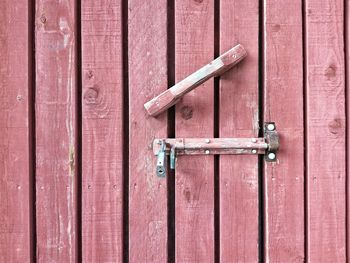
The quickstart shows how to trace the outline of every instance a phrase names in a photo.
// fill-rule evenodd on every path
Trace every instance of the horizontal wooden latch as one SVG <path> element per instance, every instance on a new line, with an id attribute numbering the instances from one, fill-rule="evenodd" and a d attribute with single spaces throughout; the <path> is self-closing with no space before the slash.
<path id="1" fill-rule="evenodd" d="M 153 151 L 156 156 L 157 154 L 157 163 L 156 174 L 160 177 L 164 177 L 167 172 L 167 155 L 170 155 L 170 169 L 175 169 L 176 155 L 220 155 L 224 154 L 228 155 L 240 155 L 245 154 L 256 155 L 260 154 L 265 156 L 265 160 L 269 162 L 276 162 L 277 158 L 277 153 L 279 146 L 279 137 L 274 122 L 268 122 L 264 124 L 264 137 L 256 138 L 178 138 L 156 139 L 153 142 Z"/>

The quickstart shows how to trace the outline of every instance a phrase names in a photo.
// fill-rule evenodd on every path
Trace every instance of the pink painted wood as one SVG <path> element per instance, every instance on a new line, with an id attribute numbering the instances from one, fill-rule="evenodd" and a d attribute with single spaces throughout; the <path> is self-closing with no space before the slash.
<path id="1" fill-rule="evenodd" d="M 163 0 L 157 1 L 130 0 L 128 8 L 129 78 L 129 137 L 130 141 L 129 156 L 129 257 L 130 263 L 149 262 L 160 263 L 167 262 L 167 179 L 156 177 L 156 159 L 153 154 L 151 147 L 154 137 L 167 137 L 167 116 L 161 116 L 157 119 L 150 117 L 144 109 L 143 104 L 167 88 L 167 1 Z"/>
<path id="2" fill-rule="evenodd" d="M 57 0 L 16 1 L 2 0 L 0 6 L 0 262 L 122 262 L 127 249 L 130 262 L 165 262 L 170 261 L 183 262 L 317 262 L 346 262 L 350 249 L 350 200 L 350 180 L 346 177 L 350 167 L 350 130 L 346 122 L 350 115 L 350 92 L 346 91 L 349 80 L 349 17 L 349 4 L 342 0 L 296 0 L 288 1 L 264 0 L 259 10 L 259 1 L 211 0 L 175 1 L 174 11 L 168 1 L 116 0 Z M 237 67 L 222 75 L 219 81 L 219 106 L 214 110 L 214 83 L 209 80 L 185 96 L 176 107 L 176 136 L 181 150 L 193 155 L 209 139 L 210 156 L 178 156 L 176 168 L 175 193 L 167 193 L 167 179 L 156 177 L 156 158 L 152 149 L 154 138 L 168 138 L 168 120 L 165 113 L 156 119 L 149 116 L 142 105 L 165 90 L 168 85 L 167 55 L 175 59 L 175 79 L 179 81 L 214 59 L 214 46 L 220 55 L 238 43 L 243 44 L 249 54 Z M 256 156 L 219 156 L 219 167 L 215 166 L 212 153 L 229 138 L 258 138 L 258 100 L 262 100 L 264 121 L 275 121 L 281 137 L 277 163 L 262 163 L 263 189 L 263 244 L 259 238 L 258 161 Z M 166 251 L 173 248 L 172 240 L 168 241 L 168 204 L 175 201 L 175 251 Z M 214 176 L 219 176 L 219 217 L 220 229 L 214 229 Z M 124 193 L 129 193 L 129 229 L 123 229 Z M 219 138 L 214 139 L 214 112 L 219 110 Z M 167 15 L 175 11 L 175 38 L 172 39 L 173 20 L 168 24 Z M 264 98 L 258 98 L 259 72 L 263 85 Z M 127 172 L 122 170 L 128 163 L 129 167 L 129 189 L 124 189 Z M 81 3 L 81 48 L 78 44 L 80 7 L 75 5 Z M 125 249 L 123 236 L 129 230 L 129 247 Z M 129 76 L 129 90 L 124 90 L 123 76 Z M 181 138 L 198 138 L 186 145 L 179 142 Z M 130 146 L 123 141 L 127 128 L 128 124 Z M 81 133 L 82 157 L 77 143 Z M 77 82 L 82 77 L 82 98 Z M 266 146 L 261 139 L 258 143 L 261 152 Z M 129 72 L 122 72 L 122 64 L 128 65 Z M 82 65 L 75 58 L 81 51 Z M 218 30 L 214 37 L 214 15 Z M 259 48 L 259 20 L 262 28 Z M 128 33 L 128 39 L 122 39 L 122 32 Z M 129 112 L 129 123 L 122 119 Z M 130 105 L 122 105 L 128 98 Z M 83 126 L 78 126 L 80 115 Z M 82 226 L 77 225 L 81 215 Z M 82 76 L 77 76 L 81 66 Z M 77 206 L 81 197 L 82 207 Z"/>
<path id="3" fill-rule="evenodd" d="M 258 56 L 259 2 L 255 1 L 221 0 L 220 5 L 220 52 L 227 50 L 230 46 L 238 42 L 246 47 L 248 54 L 247 58 L 235 68 L 220 77 L 219 132 L 220 137 L 257 137 L 259 128 L 258 91 Z M 220 156 L 219 180 L 220 198 L 220 262 L 258 262 L 258 228 L 258 158 L 254 156 Z"/>
<path id="4" fill-rule="evenodd" d="M 123 89 L 122 66 L 122 13 L 121 2 L 116 0 L 86 0 L 81 2 L 82 18 L 82 79 L 83 83 L 82 94 L 82 153 L 82 199 L 83 203 L 82 212 L 82 262 L 123 262 L 123 159 L 128 157 L 123 156 Z"/>
<path id="5" fill-rule="evenodd" d="M 229 50 L 213 61 L 199 69 L 195 72 L 176 84 L 172 87 L 162 93 L 151 100 L 144 104 L 144 106 L 148 113 L 152 116 L 156 116 L 162 112 L 169 108 L 178 102 L 183 96 L 209 79 L 213 77 L 218 76 L 230 69 L 241 61 L 248 54 L 242 45 L 237 45 Z"/>
<path id="6" fill-rule="evenodd" d="M 176 166 L 175 193 L 175 223 L 176 243 L 175 254 L 176 262 L 214 262 L 214 156 L 179 156 Z M 177 82 L 213 59 L 214 51 L 214 0 L 204 0 L 202 1 L 175 1 L 175 76 Z M 176 137 L 213 137 L 213 118 L 214 114 L 213 97 L 213 80 L 209 80 L 201 86 L 186 95 L 181 102 L 176 105 Z"/>
<path id="7" fill-rule="evenodd" d="M 223 154 L 264 154 L 269 147 L 269 143 L 263 138 L 195 138 L 181 138 L 171 139 L 167 138 L 165 139 L 155 139 L 153 142 L 153 152 L 156 156 L 161 149 L 162 145 L 161 146 L 160 142 L 164 141 L 166 146 L 165 150 L 168 155 L 174 146 L 177 155 L 184 155 Z M 255 152 L 251 151 L 255 150 Z"/>
<path id="8" fill-rule="evenodd" d="M 75 14 L 76 8 L 75 1 L 71 0 L 56 1 L 52 0 L 36 0 L 35 23 L 36 71 L 36 99 L 35 103 L 36 117 L 36 198 L 37 262 L 77 262 L 77 209 L 76 204 L 77 196 L 76 135 L 76 105 L 77 99 L 76 94 L 77 90 L 76 81 L 76 20 Z"/>
<path id="9" fill-rule="evenodd" d="M 305 4 L 306 20 L 306 84 L 307 162 L 307 226 L 308 230 L 307 251 L 309 262 L 346 262 L 346 256 L 346 163 L 346 134 L 345 129 L 346 125 L 345 114 L 344 51 L 343 39 L 344 17 L 344 1 L 336 0 L 332 1 L 328 0 L 324 1 L 307 0 Z"/>
<path id="10" fill-rule="evenodd" d="M 264 4 L 264 56 L 264 121 L 275 121 L 280 135 L 280 148 L 277 163 L 264 163 L 264 192 L 265 202 L 264 206 L 265 230 L 265 262 L 304 262 L 304 173 L 304 151 L 303 146 L 304 142 L 303 121 L 303 81 L 302 18 L 302 2 L 298 0 L 286 2 L 275 0 L 267 0 Z"/>
<path id="11" fill-rule="evenodd" d="M 30 19 L 28 15 L 29 2 L 22 0 L 16 1 L 6 0 L 0 2 L 0 108 L 0 262 L 28 262 L 31 257 L 31 210 L 32 204 L 30 199 L 31 189 L 31 179 L 30 126 L 31 84 L 31 74 L 30 65 L 31 61 L 28 25 Z"/>

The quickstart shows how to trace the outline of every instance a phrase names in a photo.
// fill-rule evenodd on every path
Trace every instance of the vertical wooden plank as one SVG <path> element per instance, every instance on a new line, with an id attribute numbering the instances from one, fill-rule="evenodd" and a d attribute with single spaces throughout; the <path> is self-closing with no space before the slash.
<path id="1" fill-rule="evenodd" d="M 165 178 L 157 178 L 156 173 L 156 159 L 152 151 L 152 140 L 157 137 L 163 138 L 167 136 L 167 120 L 166 113 L 161 114 L 157 119 L 149 116 L 142 105 L 167 88 L 167 1 L 163 0 L 129 0 L 128 13 L 129 84 L 129 133 L 130 139 L 129 160 L 129 262 L 167 262 L 167 184 Z"/>
<path id="2" fill-rule="evenodd" d="M 306 28 L 306 71 L 307 83 L 306 87 L 307 131 L 307 167 L 308 229 L 308 262 L 345 262 L 346 258 L 346 187 L 345 130 L 346 124 L 345 115 L 344 48 L 343 30 L 344 24 L 344 1 L 338 0 L 329 0 L 323 1 L 307 0 L 305 4 Z"/>
<path id="3" fill-rule="evenodd" d="M 77 258 L 76 235 L 76 195 L 77 191 L 76 168 L 76 50 L 75 14 L 76 8 L 74 0 L 55 1 L 51 0 L 37 0 L 35 18 L 36 62 L 36 177 L 37 258 L 38 262 L 75 262 Z"/>
<path id="4" fill-rule="evenodd" d="M 259 43 L 259 1 L 225 0 L 220 0 L 220 53 L 224 52 L 236 44 L 241 43 L 246 49 L 249 55 L 238 66 L 221 76 L 220 81 L 220 112 L 219 131 L 220 137 L 257 137 L 259 129 L 258 75 Z M 258 216 L 258 156 L 220 156 L 220 256 L 221 262 L 258 262 L 258 241 L 259 237 Z"/>
<path id="5" fill-rule="evenodd" d="M 82 222 L 82 228 L 83 262 L 122 262 L 123 210 L 123 157 L 123 141 L 123 92 L 122 69 L 122 33 L 121 0 L 86 0 L 81 2 L 82 14 L 82 80 L 83 84 L 82 99 L 82 124 L 83 128 L 82 135 L 82 191 L 83 195 Z"/>
<path id="6" fill-rule="evenodd" d="M 214 161 L 213 156 L 182 156 L 177 159 L 175 186 L 175 204 L 176 262 L 214 262 Z M 194 1 L 175 1 L 175 77 L 177 82 L 212 60 L 214 55 L 214 0 L 196 0 Z M 176 137 L 213 137 L 214 100 L 213 87 L 213 80 L 209 80 L 185 96 L 181 102 L 176 105 Z"/>
<path id="7" fill-rule="evenodd" d="M 30 243 L 30 196 L 30 189 L 29 132 L 29 99 L 30 77 L 29 68 L 30 64 L 28 25 L 29 21 L 28 12 L 30 8 L 28 1 L 21 0 L 13 2 L 14 1 L 6 0 L 0 2 L 0 106 L 0 202 L 0 262 L 26 262 L 31 258 Z"/>
<path id="8" fill-rule="evenodd" d="M 264 121 L 275 121 L 280 137 L 280 149 L 276 163 L 265 163 L 264 173 L 265 225 L 265 262 L 304 262 L 304 176 L 303 97 L 303 50 L 302 15 L 302 4 L 300 0 L 287 1 L 265 0 L 264 5 Z"/>

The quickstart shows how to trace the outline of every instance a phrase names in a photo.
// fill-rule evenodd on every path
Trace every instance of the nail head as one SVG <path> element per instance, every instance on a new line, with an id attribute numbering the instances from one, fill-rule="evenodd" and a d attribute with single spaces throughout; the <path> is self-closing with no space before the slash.
<path id="1" fill-rule="evenodd" d="M 268 157 L 270 160 L 274 160 L 276 157 L 275 153 L 270 153 L 269 152 Z"/>
<path id="2" fill-rule="evenodd" d="M 267 125 L 267 129 L 270 131 L 276 130 L 275 129 L 275 125 L 271 123 Z"/>

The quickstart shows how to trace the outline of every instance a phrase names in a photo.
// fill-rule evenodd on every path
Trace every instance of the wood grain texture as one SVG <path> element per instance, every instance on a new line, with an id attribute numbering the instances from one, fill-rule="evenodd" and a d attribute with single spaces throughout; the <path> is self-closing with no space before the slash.
<path id="1" fill-rule="evenodd" d="M 344 23 L 344 10 L 343 1 L 337 0 L 332 1 L 328 0 L 324 1 L 307 0 L 305 4 L 306 28 L 306 71 L 307 83 L 306 87 L 307 131 L 307 183 L 308 213 L 307 221 L 308 235 L 308 262 L 346 262 L 346 191 L 345 129 L 346 125 L 345 116 L 344 51 L 343 27 Z"/>
<path id="2" fill-rule="evenodd" d="M 176 235 L 175 254 L 176 262 L 214 262 L 214 156 L 179 156 L 176 165 L 175 192 L 175 231 Z M 175 77 L 177 82 L 212 60 L 214 55 L 214 0 L 175 1 Z M 214 106 L 213 80 L 209 80 L 201 86 L 186 95 L 181 102 L 176 105 L 176 137 L 213 137 L 213 126 Z"/>
<path id="3" fill-rule="evenodd" d="M 29 40 L 28 27 L 29 19 L 28 15 L 29 3 L 23 0 L 15 1 L 6 0 L 0 2 L 0 114 L 0 262 L 29 262 L 31 256 L 30 233 L 30 195 L 30 175 L 29 128 L 30 82 Z"/>
<path id="4" fill-rule="evenodd" d="M 123 93 L 122 64 L 122 32 L 121 1 L 117 0 L 86 0 L 81 2 L 82 18 L 82 80 L 83 84 L 82 97 L 82 186 L 82 236 L 83 262 L 122 262 L 123 249 L 123 159 L 128 157 L 123 155 Z"/>
<path id="5" fill-rule="evenodd" d="M 303 119 L 303 68 L 302 1 L 296 0 L 286 2 L 275 0 L 265 0 L 264 5 L 264 110 L 264 121 L 274 121 L 280 136 L 280 149 L 278 153 L 278 159 L 276 163 L 265 162 L 264 172 L 265 246 L 265 262 L 304 262 L 304 151 L 303 146 L 304 142 Z"/>
<path id="6" fill-rule="evenodd" d="M 248 56 L 238 66 L 220 77 L 219 130 L 220 137 L 258 137 L 259 125 L 258 80 L 258 54 L 259 5 L 258 1 L 222 0 L 220 4 L 220 52 L 223 52 L 238 42 L 247 48 Z M 220 185 L 220 262 L 258 262 L 258 158 L 254 156 L 220 156 Z"/>
<path id="7" fill-rule="evenodd" d="M 146 102 L 167 88 L 167 1 L 163 0 L 129 0 L 128 11 L 128 39 L 129 61 L 129 140 L 130 144 L 129 153 L 129 261 L 133 263 L 144 262 L 160 263 L 167 262 L 167 184 L 166 179 L 157 177 L 156 172 L 156 159 L 152 151 L 152 144 L 154 137 L 167 137 L 167 117 L 163 115 L 156 119 L 148 115 L 143 106 Z"/>
<path id="8" fill-rule="evenodd" d="M 37 262 L 77 262 L 77 236 L 76 207 L 77 193 L 76 144 L 76 52 L 76 31 L 75 16 L 76 10 L 75 1 L 71 0 L 56 1 L 52 0 L 37 0 L 36 5 L 35 17 L 36 73 L 36 99 L 35 103 L 36 117 L 36 212 L 37 234 Z"/>
<path id="9" fill-rule="evenodd" d="M 227 155 L 238 154 L 246 154 L 250 155 L 257 154 L 264 154 L 266 150 L 270 148 L 270 143 L 264 138 L 205 138 L 178 138 L 174 139 L 168 138 L 163 139 L 155 139 L 152 146 L 154 155 L 157 155 L 162 148 L 162 145 L 158 143 L 162 141 L 165 143 L 165 148 L 166 154 L 170 154 L 171 149 L 174 147 L 176 155 L 191 155 L 218 154 L 222 155 L 229 154 Z M 253 154 L 252 150 L 257 150 Z"/>

